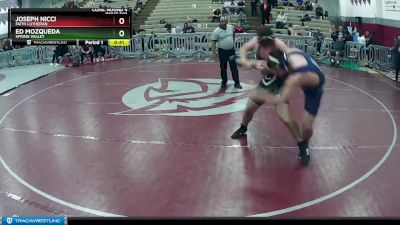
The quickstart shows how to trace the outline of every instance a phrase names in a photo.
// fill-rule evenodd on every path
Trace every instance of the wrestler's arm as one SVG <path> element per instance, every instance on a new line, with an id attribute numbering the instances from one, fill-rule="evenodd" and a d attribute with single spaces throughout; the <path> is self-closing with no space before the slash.
<path id="1" fill-rule="evenodd" d="M 265 73 L 269 73 L 269 69 L 266 60 L 256 60 L 253 67 L 254 67 L 259 70 L 263 71 Z M 276 47 L 284 52 L 289 52 L 290 50 L 290 48 L 281 40 L 277 38 L 275 40 L 275 45 Z"/>
<path id="2" fill-rule="evenodd" d="M 289 51 L 289 47 L 281 40 L 277 38 L 276 37 L 275 42 L 276 47 L 284 52 L 288 52 Z"/>
<path id="3" fill-rule="evenodd" d="M 251 39 L 240 48 L 240 60 L 243 66 L 244 66 L 248 68 L 253 68 L 255 60 L 250 60 L 247 58 L 248 54 L 250 51 L 255 49 L 257 45 L 258 39 L 257 41 L 257 37 L 254 37 Z"/>

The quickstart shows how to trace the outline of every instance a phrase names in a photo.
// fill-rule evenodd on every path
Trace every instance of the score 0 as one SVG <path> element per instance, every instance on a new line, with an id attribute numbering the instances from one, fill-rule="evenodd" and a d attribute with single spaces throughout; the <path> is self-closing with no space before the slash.
<path id="1" fill-rule="evenodd" d="M 118 22 L 120 25 L 124 25 L 125 23 L 125 18 L 120 18 L 119 17 Z M 125 34 L 124 30 L 120 30 L 118 34 L 119 34 L 120 37 L 124 37 L 125 35 Z"/>

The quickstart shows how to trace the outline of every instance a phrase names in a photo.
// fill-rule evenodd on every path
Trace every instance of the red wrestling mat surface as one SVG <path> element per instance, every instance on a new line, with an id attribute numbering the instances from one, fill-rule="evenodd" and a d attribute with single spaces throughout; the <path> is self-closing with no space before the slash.
<path id="1" fill-rule="evenodd" d="M 397 216 L 400 212 L 398 187 L 400 183 L 398 164 L 400 158 L 397 143 L 400 104 L 398 91 L 369 74 L 322 66 L 327 78 L 324 95 L 311 144 L 311 160 L 308 167 L 301 167 L 297 160 L 297 145 L 279 119 L 271 105 L 265 105 L 256 114 L 249 127 L 247 139 L 231 140 L 230 135 L 238 128 L 246 102 L 246 92 L 259 82 L 261 75 L 256 71 L 239 71 L 244 90 L 234 90 L 231 83 L 226 91 L 219 91 L 219 67 L 217 63 L 190 61 L 151 61 L 123 60 L 67 69 L 35 81 L 17 89 L 9 96 L 0 98 L 0 169 L 0 212 L 4 215 L 44 215 L 65 214 L 69 216 L 247 216 L 309 217 Z M 303 109 L 303 95 L 299 92 L 293 100 L 293 110 L 299 119 Z"/>

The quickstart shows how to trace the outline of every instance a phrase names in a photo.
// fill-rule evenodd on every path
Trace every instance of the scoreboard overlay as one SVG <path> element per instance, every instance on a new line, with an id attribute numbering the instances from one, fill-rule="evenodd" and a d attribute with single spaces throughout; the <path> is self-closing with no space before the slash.
<path id="1" fill-rule="evenodd" d="M 128 43 L 131 36 L 131 9 L 101 9 L 97 8 L 95 9 L 13 9 L 9 10 L 9 37 L 17 44 L 40 45 L 69 44 L 67 45 L 78 44 L 108 44 L 112 40 L 121 40 L 121 43 Z"/>

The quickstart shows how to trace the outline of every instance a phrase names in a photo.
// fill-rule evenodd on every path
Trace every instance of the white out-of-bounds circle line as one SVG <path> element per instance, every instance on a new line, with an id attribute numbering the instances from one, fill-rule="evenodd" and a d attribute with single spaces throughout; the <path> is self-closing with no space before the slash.
<path id="1" fill-rule="evenodd" d="M 287 213 L 295 211 L 317 204 L 335 197 L 349 190 L 364 181 L 379 169 L 387 159 L 392 152 L 395 146 L 397 139 L 397 126 L 393 116 L 387 107 L 378 99 L 372 95 L 359 88 L 355 86 L 339 80 L 332 78 L 327 78 L 346 85 L 355 89 L 374 99 L 377 103 L 381 105 L 388 114 L 391 119 L 393 126 L 393 134 L 392 141 L 388 149 L 384 155 L 376 165 L 370 170 L 362 176 L 345 186 L 331 193 L 313 200 L 300 204 L 290 207 L 282 209 L 259 214 L 252 215 L 249 217 L 269 217 Z"/>
<path id="2" fill-rule="evenodd" d="M 357 180 L 338 190 L 332 193 L 314 200 L 284 209 L 253 215 L 250 217 L 267 217 L 286 213 L 301 209 L 324 201 L 334 197 L 350 189 L 369 177 L 373 173 L 385 162 L 395 146 L 397 134 L 397 127 L 392 115 L 385 105 L 379 100 L 370 94 L 352 85 L 332 78 L 328 78 L 349 86 L 371 97 L 381 105 L 389 115 L 393 124 L 393 141 L 383 158 L 379 161 L 377 165 Z M 99 216 L 124 217 L 123 215 L 114 214 L 84 207 L 68 202 L 50 195 L 42 191 L 31 185 L 16 174 L 6 163 L 0 153 L 0 162 L 7 172 L 19 182 L 32 191 L 50 200 L 59 204 L 79 211 L 88 213 Z M 0 125 L 4 122 L 5 118 L 20 105 L 31 98 L 41 93 L 65 83 L 82 79 L 103 74 L 126 70 L 137 68 L 146 67 L 144 68 L 153 67 L 192 64 L 202 65 L 206 63 L 174 63 L 176 64 L 150 65 L 142 65 L 97 73 L 84 76 L 59 83 L 35 93 L 19 102 L 8 111 L 4 115 L 0 120 Z"/>

